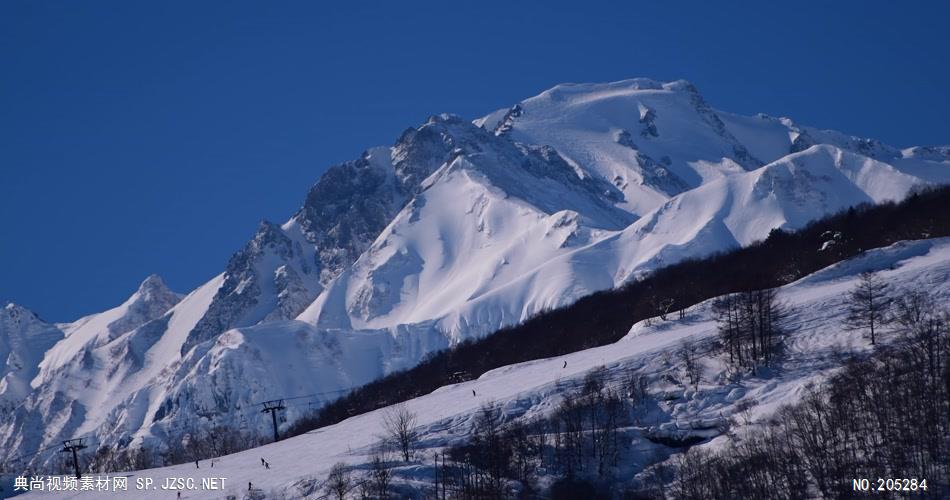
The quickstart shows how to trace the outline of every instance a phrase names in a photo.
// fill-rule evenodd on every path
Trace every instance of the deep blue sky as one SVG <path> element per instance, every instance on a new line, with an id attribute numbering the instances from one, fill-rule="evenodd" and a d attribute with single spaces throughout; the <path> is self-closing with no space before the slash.
<path id="1" fill-rule="evenodd" d="M 894 145 L 950 143 L 950 29 L 950 3 L 944 2 L 695 2 L 380 2 L 167 2 L 6 0 L 0 10 L 0 297 L 22 303 L 50 321 L 65 321 L 119 304 L 148 273 L 159 273 L 175 290 L 185 292 L 222 270 L 229 256 L 251 236 L 260 218 L 283 222 L 298 208 L 308 188 L 328 165 L 358 156 L 365 147 L 392 143 L 402 130 L 442 111 L 473 118 L 524 99 L 560 82 L 607 81 L 639 76 L 693 81 L 713 106 L 734 112 L 786 115 L 806 124 L 877 138 Z"/>

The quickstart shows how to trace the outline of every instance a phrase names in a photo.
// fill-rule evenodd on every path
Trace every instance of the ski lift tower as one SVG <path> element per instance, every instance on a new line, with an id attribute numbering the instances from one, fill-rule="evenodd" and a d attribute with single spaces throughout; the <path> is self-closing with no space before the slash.
<path id="1" fill-rule="evenodd" d="M 64 453 L 71 453 L 76 477 L 77 479 L 81 479 L 81 474 L 78 457 L 78 451 L 87 448 L 84 438 L 77 438 L 79 439 L 74 439 L 63 441 L 64 448 L 59 452 Z"/>
<path id="2" fill-rule="evenodd" d="M 286 408 L 283 403 L 283 400 L 273 400 L 260 403 L 264 406 L 260 413 L 270 413 L 272 417 L 274 441 L 279 441 L 277 418 L 277 412 L 285 410 Z"/>

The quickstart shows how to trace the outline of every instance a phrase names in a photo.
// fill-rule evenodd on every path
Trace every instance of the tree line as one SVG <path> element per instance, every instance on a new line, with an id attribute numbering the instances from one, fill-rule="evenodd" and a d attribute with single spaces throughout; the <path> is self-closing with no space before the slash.
<path id="1" fill-rule="evenodd" d="M 635 322 L 676 312 L 681 316 L 687 307 L 712 297 L 733 294 L 716 307 L 728 327 L 720 332 L 722 342 L 736 367 L 753 371 L 772 362 L 779 351 L 785 330 L 762 329 L 762 316 L 780 318 L 788 312 L 767 291 L 869 249 L 888 245 L 901 240 L 950 236 L 950 186 L 919 191 L 899 203 L 859 206 L 815 222 L 796 232 L 774 230 L 766 240 L 741 249 L 687 261 L 658 269 L 643 279 L 614 290 L 595 293 L 565 307 L 546 312 L 478 340 L 471 340 L 430 356 L 414 368 L 379 379 L 293 423 L 285 433 L 295 435 L 428 393 L 448 383 L 474 378 L 491 369 L 519 362 L 557 356 L 617 341 Z M 261 444 L 261 438 L 226 426 L 203 430 L 195 429 L 165 443 L 164 450 L 147 450 L 126 444 L 97 450 L 89 466 L 92 471 L 130 470 L 192 461 L 234 452 Z M 856 290 L 853 309 L 850 313 L 845 327 L 865 330 L 873 344 L 890 317 L 886 313 L 894 304 L 880 282 L 868 282 L 863 290 Z M 686 363 L 692 385 L 699 383 L 694 364 Z M 685 346 L 679 353 L 686 362 L 694 357 Z"/>
<path id="2" fill-rule="evenodd" d="M 685 309 L 704 300 L 732 293 L 775 288 L 870 249 L 890 245 L 897 241 L 950 236 L 950 190 L 949 186 L 918 191 L 899 203 L 858 206 L 814 222 L 795 232 L 774 230 L 767 239 L 747 247 L 699 259 L 685 261 L 656 270 L 646 277 L 617 289 L 595 293 L 565 307 L 542 313 L 515 326 L 504 328 L 482 339 L 465 341 L 451 349 L 432 354 L 414 368 L 389 375 L 362 387 L 297 421 L 288 432 L 298 434 L 339 422 L 347 418 L 426 394 L 444 385 L 459 382 L 458 373 L 472 379 L 492 369 L 520 362 L 557 356 L 614 342 L 626 334 L 635 322 Z M 774 351 L 758 349 L 762 340 L 769 348 L 781 332 L 756 331 L 755 344 L 738 343 L 749 336 L 736 336 L 733 355 L 751 369 L 769 361 Z"/>

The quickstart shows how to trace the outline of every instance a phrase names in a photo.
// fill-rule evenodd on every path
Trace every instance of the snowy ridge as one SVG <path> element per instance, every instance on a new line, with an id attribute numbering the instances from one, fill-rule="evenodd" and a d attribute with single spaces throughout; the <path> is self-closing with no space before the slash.
<path id="1" fill-rule="evenodd" d="M 123 439 L 144 423 L 151 385 L 160 384 L 168 366 L 175 366 L 179 359 L 178 352 L 188 332 L 207 308 L 213 293 L 221 284 L 220 277 L 183 298 L 167 290 L 158 278 L 150 276 L 129 299 L 116 308 L 83 318 L 76 322 L 59 326 L 67 335 L 46 352 L 39 366 L 39 373 L 32 381 L 33 392 L 15 409 L 0 429 L 0 441 L 11 456 L 13 450 L 29 450 L 43 447 L 60 436 L 79 435 L 101 427 L 101 432 L 110 439 Z M 131 330 L 118 331 L 120 324 Z"/>
<path id="2" fill-rule="evenodd" d="M 793 308 L 790 320 L 796 327 L 786 342 L 786 355 L 781 367 L 772 374 L 729 383 L 721 357 L 702 354 L 703 381 L 695 391 L 676 383 L 682 367 L 669 354 L 687 339 L 704 352 L 705 345 L 716 336 L 716 326 L 709 300 L 692 308 L 683 320 L 638 322 L 625 337 L 616 343 L 559 357 L 506 366 L 483 374 L 479 379 L 445 387 L 407 402 L 407 407 L 418 415 L 418 429 L 425 437 L 420 455 L 428 457 L 435 451 L 465 439 L 481 406 L 490 404 L 501 411 L 503 422 L 549 414 L 559 403 L 562 395 L 579 387 L 586 372 L 604 366 L 610 384 L 633 372 L 648 376 L 648 392 L 659 400 L 642 419 L 644 423 L 630 430 L 639 436 L 630 445 L 642 450 L 656 449 L 659 456 L 670 453 L 644 436 L 688 430 L 697 422 L 713 422 L 732 415 L 743 401 L 755 401 L 750 419 L 762 420 L 784 404 L 795 402 L 809 382 L 821 380 L 840 367 L 839 352 L 866 353 L 870 348 L 862 333 L 839 328 L 846 313 L 844 299 L 862 271 L 875 271 L 896 288 L 925 285 L 938 301 L 950 301 L 950 238 L 896 243 L 890 247 L 873 250 L 805 277 L 780 289 L 779 296 Z M 301 498 L 319 486 L 333 464 L 342 461 L 359 471 L 371 458 L 380 437 L 384 408 L 302 436 L 216 459 L 213 475 L 228 477 L 225 494 L 242 495 L 249 480 L 261 494 Z M 211 469 L 196 470 L 192 463 L 178 466 L 132 472 L 130 478 L 150 477 L 159 482 L 168 477 L 206 477 Z M 431 483 L 431 470 L 415 462 L 395 469 L 396 483 L 414 487 Z M 628 463 L 624 477 L 631 478 L 647 463 Z M 168 491 L 140 491 L 141 498 L 164 498 Z M 75 492 L 58 498 L 91 498 L 98 493 Z M 270 470 L 261 470 L 260 456 L 272 464 Z M 719 446 L 726 438 L 719 438 L 704 446 Z M 189 498 L 211 497 L 192 491 Z"/>
<path id="3" fill-rule="evenodd" d="M 157 278 L 149 278 L 126 302 L 110 310 L 63 325 L 39 325 L 27 348 L 10 357 L 14 329 L 0 326 L 0 352 L 16 370 L 0 389 L 16 395 L 13 413 L 0 423 L 0 460 L 34 452 L 62 439 L 89 432 L 104 444 L 135 442 L 158 446 L 186 420 L 265 432 L 267 423 L 249 407 L 262 399 L 320 393 L 303 408 L 288 409 L 289 421 L 348 389 L 418 363 L 426 354 L 519 322 L 536 313 L 567 304 L 592 292 L 615 287 L 664 265 L 752 243 L 777 228 L 796 229 L 813 219 L 858 204 L 900 199 L 917 186 L 950 182 L 950 149 L 943 147 L 892 148 L 880 142 L 801 126 L 787 118 L 745 117 L 713 110 L 690 83 L 639 79 L 603 84 L 564 84 L 473 122 L 442 114 L 404 132 L 392 146 L 370 148 L 358 159 L 330 168 L 310 189 L 299 211 L 282 225 L 265 222 L 219 274 L 183 298 L 167 290 Z"/>
<path id="4" fill-rule="evenodd" d="M 30 381 L 36 376 L 39 364 L 46 350 L 63 338 L 63 332 L 56 327 L 43 321 L 27 309 L 12 303 L 8 303 L 0 309 L 0 366 L 0 409 L 5 415 L 31 393 Z"/>

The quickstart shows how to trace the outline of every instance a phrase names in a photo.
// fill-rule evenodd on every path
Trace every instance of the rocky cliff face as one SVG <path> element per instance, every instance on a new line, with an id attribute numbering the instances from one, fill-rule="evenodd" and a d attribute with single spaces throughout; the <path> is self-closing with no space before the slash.
<path id="1" fill-rule="evenodd" d="M 209 307 L 191 331 L 181 349 L 182 356 L 195 345 L 211 339 L 229 328 L 256 324 L 265 318 L 288 319 L 293 316 L 283 316 L 295 312 L 292 303 L 312 300 L 319 291 L 319 285 L 316 281 L 317 265 L 312 259 L 313 249 L 305 246 L 306 242 L 296 241 L 278 225 L 263 220 L 254 236 L 241 251 L 234 254 L 229 261 L 224 274 L 224 282 L 217 291 Z"/>
<path id="2" fill-rule="evenodd" d="M 126 314 L 110 323 L 107 327 L 111 338 L 117 337 L 161 316 L 179 302 L 181 296 L 171 291 L 159 276 L 151 275 L 142 282 L 139 288 L 133 296 L 133 300 L 128 306 Z"/>

